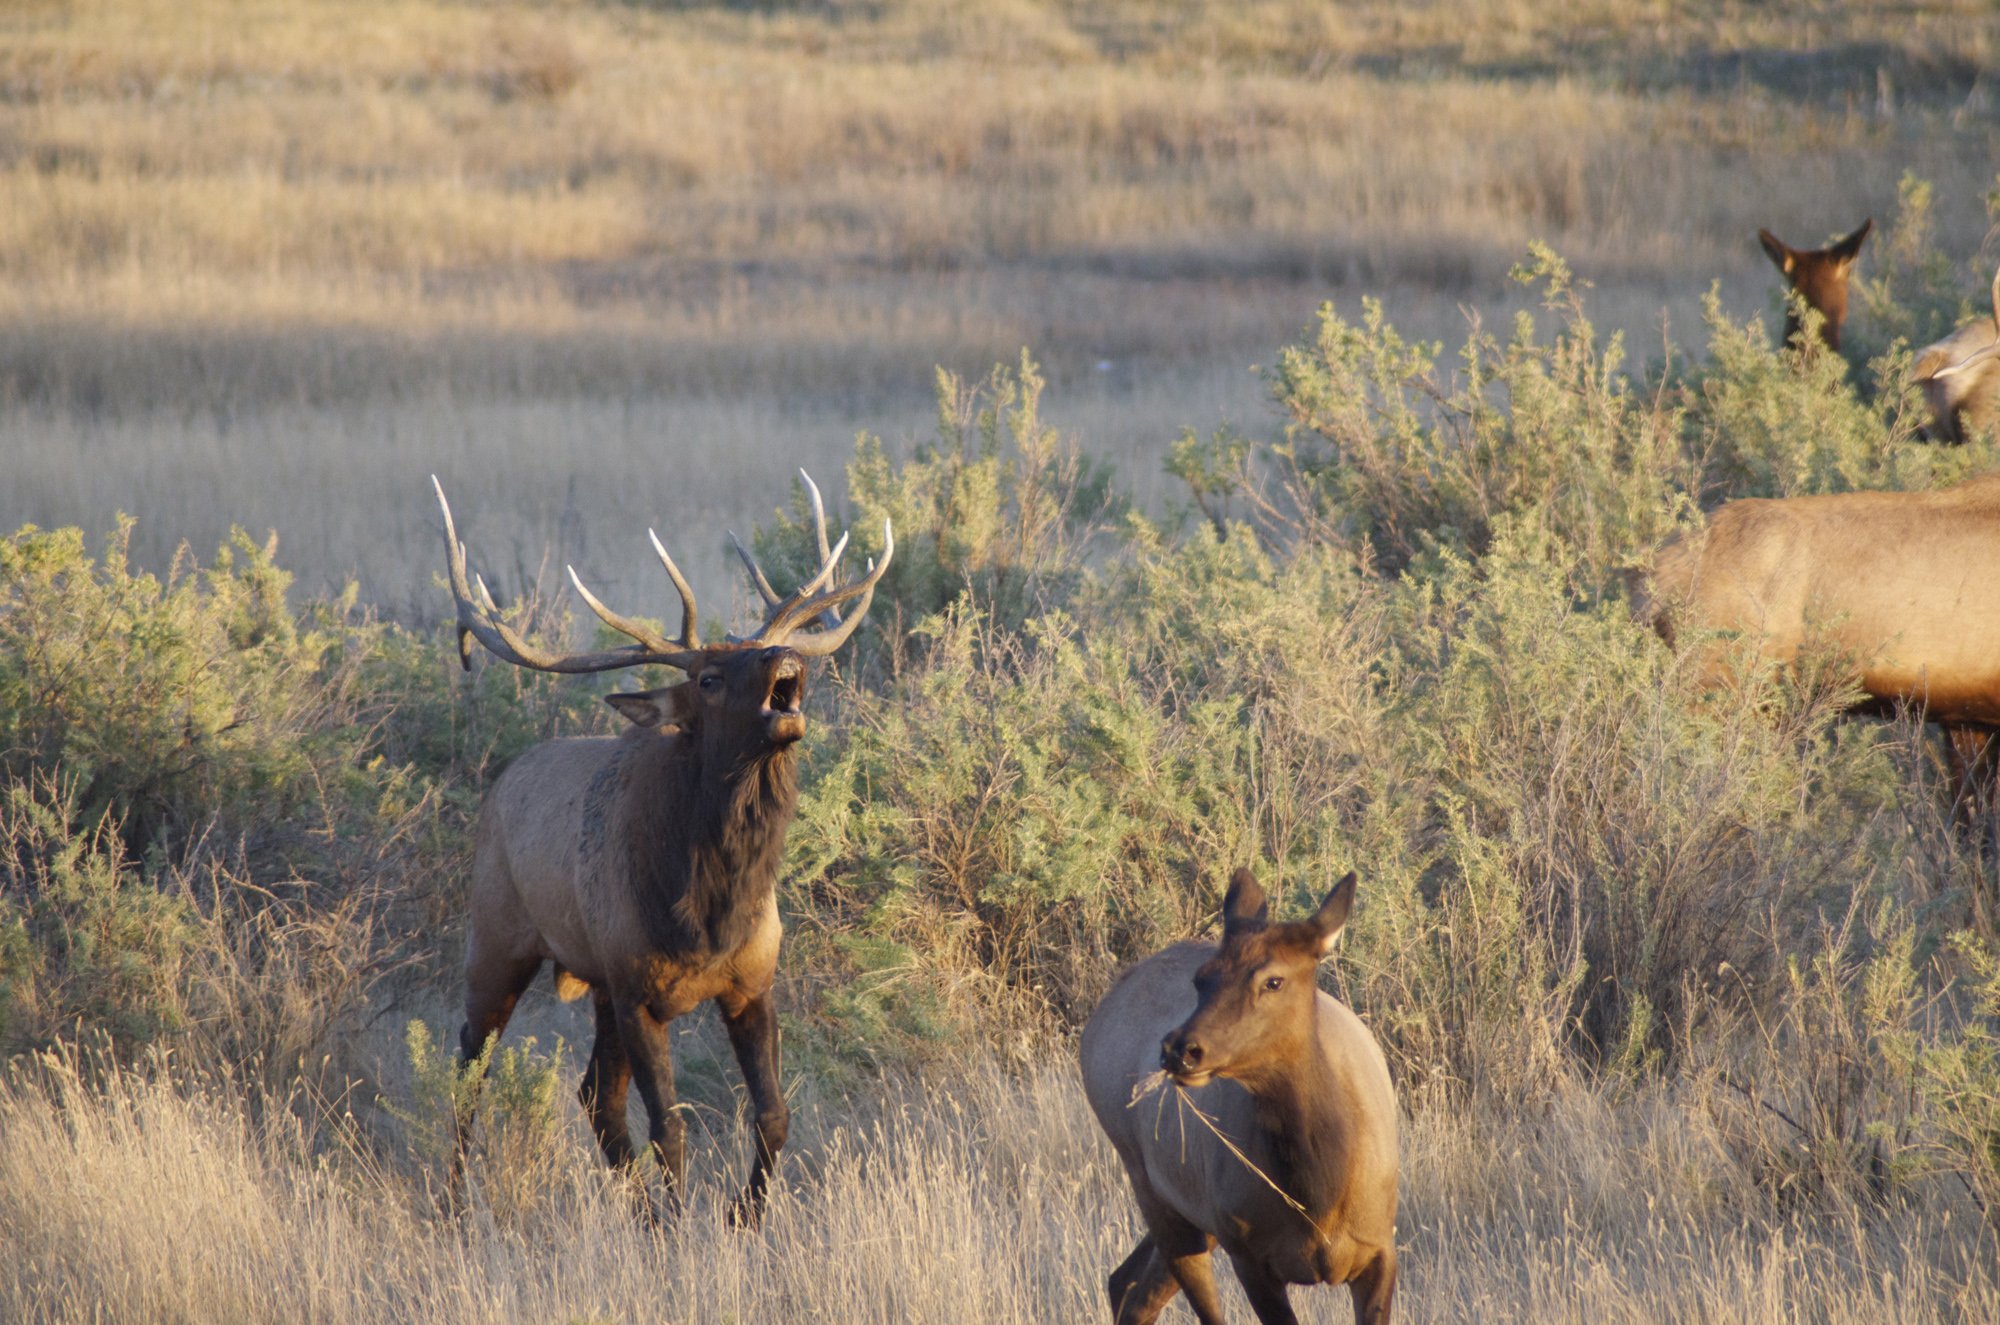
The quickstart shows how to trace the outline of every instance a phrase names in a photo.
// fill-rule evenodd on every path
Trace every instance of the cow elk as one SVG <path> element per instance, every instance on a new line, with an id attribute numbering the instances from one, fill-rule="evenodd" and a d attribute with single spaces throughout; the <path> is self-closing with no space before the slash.
<path id="1" fill-rule="evenodd" d="M 1358 1323 L 1381 1325 L 1389 1320 L 1397 1273 L 1394 1241 L 1398 1174 L 1396 1105 L 1386 1064 L 1374 1038 L 1351 1010 L 1316 987 L 1316 970 L 1342 930 L 1356 891 L 1353 873 L 1337 882 L 1311 917 L 1286 924 L 1270 924 L 1264 892 L 1247 869 L 1236 871 L 1225 899 L 1222 942 L 1184 942 L 1142 961 L 1121 977 L 1083 1029 L 1081 1059 L 1086 1097 L 1127 1171 L 1147 1232 L 1108 1280 L 1110 1304 L 1117 1325 L 1154 1321 L 1179 1290 L 1205 1325 L 1223 1321 L 1209 1251 L 1221 1243 L 1261 1323 L 1294 1322 L 1287 1284 L 1347 1284 Z"/>
<path id="2" fill-rule="evenodd" d="M 788 597 L 779 597 L 745 554 L 769 611 L 754 634 L 702 644 L 694 594 L 655 534 L 653 545 L 682 602 L 681 634 L 674 640 L 605 607 L 570 570 L 577 591 L 600 619 L 634 643 L 587 654 L 544 652 L 507 625 L 481 580 L 468 580 L 467 556 L 438 485 L 461 662 L 470 669 L 473 639 L 507 663 L 570 675 L 660 664 L 683 671 L 686 680 L 660 689 L 605 697 L 631 725 L 616 737 L 547 740 L 521 754 L 487 792 L 477 824 L 470 891 L 462 1061 L 474 1064 L 544 963 L 554 963 L 556 989 L 564 999 L 593 995 L 596 1036 L 579 1095 L 607 1162 L 624 1167 L 634 1156 L 625 1118 L 628 1087 L 636 1076 L 670 1205 L 677 1203 L 685 1169 L 685 1125 L 677 1110 L 668 1024 L 705 1000 L 715 1001 L 749 1091 L 756 1154 L 734 1216 L 755 1223 L 790 1119 L 778 1076 L 778 1026 L 772 993 L 781 928 L 774 886 L 796 797 L 794 746 L 803 735 L 807 659 L 837 650 L 857 629 L 894 551 L 886 521 L 881 561 L 857 581 L 836 587 L 836 570 L 848 540 L 827 549 L 823 506 L 807 478 L 818 528 L 820 569 Z M 469 1121 L 461 1127 L 451 1190 L 458 1191 Z"/>
<path id="3" fill-rule="evenodd" d="M 2000 424 L 2000 273 L 1996 273 L 1992 290 L 1993 318 L 1970 321 L 1947 337 L 1918 352 L 1910 377 L 1923 393 L 1931 418 L 1930 433 L 1935 439 L 1959 444 Z"/>
<path id="4" fill-rule="evenodd" d="M 1849 278 L 1859 251 L 1872 229 L 1872 217 L 1849 235 L 1823 248 L 1810 250 L 1793 249 L 1767 230 L 1759 230 L 1758 237 L 1762 247 L 1787 280 L 1791 289 L 1821 316 L 1819 335 L 1828 349 L 1838 352 L 1847 309 Z M 1792 344 L 1800 333 L 1800 317 L 1795 305 L 1788 299 L 1785 344 Z"/>
<path id="5" fill-rule="evenodd" d="M 1966 796 L 1989 756 L 1988 735 L 2000 726 L 2000 474 L 1986 474 L 1942 491 L 1870 492 L 1732 501 L 1712 513 L 1703 529 L 1676 538 L 1659 551 L 1635 601 L 1636 612 L 1669 642 L 1692 631 L 1713 632 L 1701 645 L 1700 666 L 1713 684 L 1728 682 L 1733 652 L 1743 647 L 1779 667 L 1795 664 L 1811 638 L 1830 645 L 1851 662 L 1869 708 L 1886 712 L 1908 705 L 1943 726 L 1960 797 Z"/>

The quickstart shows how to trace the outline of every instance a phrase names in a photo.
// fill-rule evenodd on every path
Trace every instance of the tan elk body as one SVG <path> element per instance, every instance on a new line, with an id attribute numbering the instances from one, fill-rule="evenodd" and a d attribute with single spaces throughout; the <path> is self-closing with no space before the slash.
<path id="1" fill-rule="evenodd" d="M 468 913 L 466 1018 L 459 1049 L 468 1064 L 503 1030 L 520 995 L 545 964 L 555 964 L 558 991 L 568 998 L 589 991 L 595 1000 L 596 1038 L 579 1093 L 608 1162 L 621 1166 L 633 1158 L 625 1115 L 628 1087 L 637 1083 L 649 1116 L 649 1136 L 673 1201 L 685 1177 L 685 1123 L 677 1113 L 668 1024 L 706 1000 L 716 1003 L 745 1079 L 757 1138 L 753 1167 L 734 1214 L 755 1221 L 790 1118 L 778 1077 L 778 1026 L 772 994 L 781 930 L 775 890 L 786 830 L 797 802 L 793 748 L 804 733 L 805 660 L 837 649 L 860 623 L 893 553 L 893 533 L 885 524 L 883 560 L 858 582 L 831 587 L 846 540 L 828 549 L 820 496 L 808 478 L 821 556 L 820 570 L 788 598 L 776 595 L 747 553 L 742 553 L 770 613 L 752 636 L 701 644 L 693 593 L 656 537 L 653 544 L 683 603 L 682 635 L 675 641 L 606 608 L 571 573 L 577 589 L 598 616 L 635 643 L 589 654 L 548 654 L 515 633 L 474 578 L 439 488 L 462 660 L 469 666 L 473 639 L 507 662 L 539 670 L 583 674 L 658 663 L 684 671 L 688 680 L 659 690 L 606 697 L 632 725 L 618 737 L 557 739 L 526 750 L 497 780 L 482 806 L 476 834 Z M 459 1189 L 468 1121 L 462 1125 L 451 1190 Z M 843 621 L 836 609 L 859 598 Z"/>
<path id="2" fill-rule="evenodd" d="M 1718 681 L 1737 640 L 1752 640 L 1763 657 L 1785 666 L 1795 662 L 1810 638 L 1831 644 L 1853 659 L 1861 686 L 1872 699 L 1920 702 L 1937 721 L 2000 724 L 2000 475 L 1984 475 L 1948 489 L 1916 492 L 1866 492 L 1729 502 L 1714 512 L 1703 529 L 1675 539 L 1657 554 L 1639 610 L 1671 641 L 1687 625 L 1724 634 L 1704 644 L 1707 668 Z"/>
<path id="3" fill-rule="evenodd" d="M 1086 1095 L 1129 1178 L 1148 1232 L 1107 1283 L 1114 1320 L 1123 1325 L 1154 1320 L 1179 1290 L 1205 1325 L 1223 1320 L 1210 1264 L 1211 1247 L 1224 1248 L 1261 1322 L 1293 1322 L 1287 1284 L 1347 1284 L 1358 1322 L 1377 1325 L 1389 1319 L 1396 1278 L 1395 1227 L 1398 1172 L 1396 1106 L 1387 1067 L 1376 1041 L 1351 1010 L 1316 987 L 1315 970 L 1342 928 L 1355 891 L 1352 874 L 1336 886 L 1313 917 L 1289 924 L 1269 924 L 1262 890 L 1246 869 L 1238 871 L 1228 892 L 1223 943 L 1184 942 L 1139 963 L 1121 977 L 1086 1024 L 1080 1052 Z"/>

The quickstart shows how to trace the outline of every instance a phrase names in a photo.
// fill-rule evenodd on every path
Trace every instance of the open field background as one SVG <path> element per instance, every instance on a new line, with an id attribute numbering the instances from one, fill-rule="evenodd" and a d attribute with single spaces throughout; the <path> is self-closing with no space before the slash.
<path id="1" fill-rule="evenodd" d="M 1934 738 L 1913 722 L 1846 721 L 1838 669 L 1746 675 L 1722 697 L 1629 617 L 1624 571 L 1723 498 L 1938 485 L 2000 464 L 2000 438 L 1948 451 L 1917 441 L 1906 348 L 1975 309 L 1999 255 L 2000 35 L 1988 4 L 1296 3 L 677 4 L 76 0 L 0 9 L 0 526 L 0 617 L 0 1319 L 30 1321 L 1090 1320 L 1138 1222 L 1069 1068 L 1074 1031 L 1123 962 L 1210 926 L 1229 867 L 1254 862 L 1285 913 L 1353 866 L 1362 900 L 1326 978 L 1382 1039 L 1405 1110 L 1401 1320 L 1932 1322 L 2000 1319 L 2000 880 L 1990 819 L 1958 828 Z M 731 1233 L 718 1213 L 748 1154 L 735 1068 L 708 1013 L 675 1028 L 697 1192 L 685 1221 L 654 1229 L 598 1163 L 572 1095 L 588 1016 L 532 989 L 483 1100 L 470 1214 L 441 1215 L 467 838 L 482 790 L 531 741 L 612 724 L 596 686 L 448 659 L 428 475 L 439 472 L 486 578 L 546 635 L 581 634 L 549 571 L 569 560 L 618 607 L 665 609 L 641 532 L 653 524 L 693 573 L 705 609 L 749 607 L 720 532 L 751 533 L 780 580 L 804 561 L 795 466 L 810 466 L 864 553 L 893 515 L 899 552 L 866 631 L 818 676 L 786 876 L 785 1073 L 795 1124 L 768 1226 Z M 1754 229 L 1812 244 L 1874 215 L 1845 361 L 1774 348 L 1775 284 Z M 1305 1319 L 1347 1320 L 1343 1294 L 1295 1294 Z"/>
<path id="2" fill-rule="evenodd" d="M 1716 281 L 1734 314 L 1773 309 L 1775 278 L 1753 241 L 1760 225 L 1802 244 L 1891 213 L 1906 171 L 1933 182 L 1938 250 L 1974 263 L 1997 158 L 1993 27 L 1985 4 L 1249 4 L 656 4 L 67 0 L 7 6 L 0 27 L 0 448 L 10 459 L 0 522 L 105 526 L 116 509 L 138 514 L 137 554 L 155 566 L 182 540 L 215 547 L 232 524 L 282 531 L 288 562 L 315 588 L 359 576 L 369 597 L 404 611 L 430 599 L 425 475 L 438 470 L 481 522 L 495 560 L 536 562 L 551 543 L 615 592 L 638 586 L 645 524 L 688 531 L 699 585 L 727 592 L 715 525 L 767 517 L 795 464 L 829 473 L 862 428 L 905 446 L 930 433 L 932 365 L 975 376 L 1031 347 L 1050 375 L 1056 419 L 1157 505 L 1163 449 L 1182 427 L 1267 427 L 1265 392 L 1251 371 L 1309 322 L 1319 301 L 1379 294 L 1405 333 L 1457 340 L 1471 312 L 1497 328 L 1527 303 L 1503 278 L 1531 239 L 1549 241 L 1597 286 L 1593 313 L 1658 358 L 1664 315 L 1680 344 L 1698 343 L 1699 297 Z"/>

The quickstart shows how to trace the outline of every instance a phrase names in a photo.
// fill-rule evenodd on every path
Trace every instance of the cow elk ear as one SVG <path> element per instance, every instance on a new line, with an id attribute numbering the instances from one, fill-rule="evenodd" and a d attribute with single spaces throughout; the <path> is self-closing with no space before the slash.
<path id="1" fill-rule="evenodd" d="M 1759 241 L 1772 262 L 1788 277 L 1792 272 L 1794 263 L 1793 251 L 1767 229 L 1760 229 L 1758 233 Z"/>
<path id="2" fill-rule="evenodd" d="M 1223 916 L 1225 937 L 1242 930 L 1260 928 L 1268 921 L 1268 905 L 1266 894 L 1248 868 L 1238 868 L 1234 873 L 1224 901 Z"/>
<path id="3" fill-rule="evenodd" d="M 1872 218 L 1867 218 L 1860 227 L 1830 247 L 1830 254 L 1844 267 L 1852 266 L 1857 257 L 1863 243 L 1872 230 Z"/>
<path id="4" fill-rule="evenodd" d="M 1309 921 L 1317 936 L 1318 954 L 1323 957 L 1331 953 L 1335 942 L 1344 929 L 1357 890 L 1357 876 L 1351 870 L 1333 887 Z"/>
<path id="5" fill-rule="evenodd" d="M 653 728 L 665 725 L 676 725 L 685 719 L 687 707 L 686 682 L 674 686 L 648 692 L 607 694 L 604 700 L 635 726 L 643 728 Z"/>

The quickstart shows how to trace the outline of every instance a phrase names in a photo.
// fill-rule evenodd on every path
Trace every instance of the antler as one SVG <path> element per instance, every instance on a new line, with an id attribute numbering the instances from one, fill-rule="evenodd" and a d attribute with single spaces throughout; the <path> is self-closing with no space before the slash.
<path id="1" fill-rule="evenodd" d="M 850 536 L 846 533 L 829 549 L 821 493 L 805 471 L 801 470 L 814 516 L 815 534 L 821 563 L 818 571 L 789 596 L 780 599 L 750 552 L 732 532 L 728 537 L 768 607 L 765 622 L 753 636 L 729 637 L 733 642 L 788 646 L 804 656 L 824 656 L 838 649 L 853 633 L 871 605 L 873 592 L 890 563 L 894 549 L 892 523 L 885 518 L 883 555 L 879 564 L 870 559 L 865 578 L 837 589 L 829 588 Z M 817 616 L 825 627 L 816 633 L 800 634 L 804 625 Z M 844 617 L 835 608 L 858 597 L 860 603 Z"/>
<path id="2" fill-rule="evenodd" d="M 637 643 L 606 651 L 580 654 L 555 654 L 534 646 L 506 624 L 482 580 L 475 576 L 468 582 L 466 550 L 456 535 L 453 518 L 440 483 L 432 476 L 443 517 L 449 577 L 456 607 L 458 644 L 462 665 L 469 671 L 473 638 L 503 660 L 534 669 L 562 673 L 591 673 L 656 663 L 688 670 L 701 658 L 694 593 L 658 538 L 649 529 L 649 537 L 682 601 L 683 620 L 680 640 L 670 642 L 642 624 L 609 610 L 586 588 L 571 566 L 566 568 L 577 591 L 601 620 Z M 475 584 L 479 599 L 472 598 Z"/>
<path id="3" fill-rule="evenodd" d="M 1993 315 L 1995 334 L 1995 341 L 1954 364 L 1937 370 L 1931 374 L 1933 379 L 1942 378 L 1960 373 L 2000 355 L 2000 271 L 1996 271 L 1992 289 Z"/>

